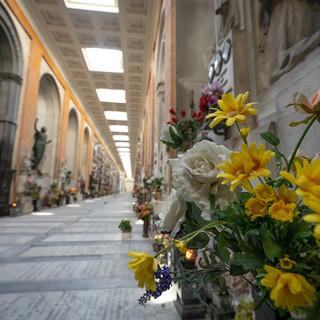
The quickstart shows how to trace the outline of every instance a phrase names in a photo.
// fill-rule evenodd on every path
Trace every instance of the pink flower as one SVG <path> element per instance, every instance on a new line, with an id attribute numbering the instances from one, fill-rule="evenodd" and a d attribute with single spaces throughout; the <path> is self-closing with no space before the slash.
<path id="1" fill-rule="evenodd" d="M 304 94 L 299 93 L 295 93 L 294 97 L 295 103 L 306 106 L 309 110 L 310 108 L 310 112 L 308 112 L 305 110 L 300 106 L 295 105 L 295 110 L 302 113 L 313 113 L 312 110 L 314 110 L 314 108 L 320 101 L 320 90 L 318 90 L 313 97 L 311 104 L 311 106 L 307 98 Z"/>

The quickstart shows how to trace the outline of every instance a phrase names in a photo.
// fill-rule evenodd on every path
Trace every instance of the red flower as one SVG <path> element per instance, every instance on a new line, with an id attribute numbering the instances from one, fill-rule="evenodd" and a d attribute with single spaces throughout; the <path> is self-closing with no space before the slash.
<path id="1" fill-rule="evenodd" d="M 175 110 L 172 108 L 168 111 L 172 114 L 175 114 Z"/>
<path id="2" fill-rule="evenodd" d="M 203 117 L 201 115 L 198 119 L 198 121 L 203 121 Z"/>
<path id="3" fill-rule="evenodd" d="M 172 123 L 169 121 L 166 122 L 167 125 L 171 125 Z"/>
<path id="4" fill-rule="evenodd" d="M 197 115 L 196 111 L 195 113 L 194 111 L 191 116 L 193 117 L 191 118 L 195 118 Z"/>
<path id="5" fill-rule="evenodd" d="M 172 118 L 171 121 L 174 123 L 176 123 L 177 119 L 176 121 L 176 118 Z"/>
<path id="6" fill-rule="evenodd" d="M 185 117 L 186 113 L 187 112 L 183 110 L 182 112 L 181 110 L 181 116 L 184 117 Z"/>
<path id="7" fill-rule="evenodd" d="M 196 115 L 198 116 L 202 116 L 202 112 L 201 111 Z"/>

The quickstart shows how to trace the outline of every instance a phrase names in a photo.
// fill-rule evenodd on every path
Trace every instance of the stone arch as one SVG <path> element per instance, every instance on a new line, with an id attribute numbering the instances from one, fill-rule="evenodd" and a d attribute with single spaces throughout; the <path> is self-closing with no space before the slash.
<path id="1" fill-rule="evenodd" d="M 87 186 L 88 167 L 88 163 L 89 151 L 90 135 L 88 127 L 87 129 L 86 127 L 84 131 L 83 144 L 82 152 L 81 171 L 81 175 L 83 179 Z"/>
<path id="2" fill-rule="evenodd" d="M 36 117 L 38 120 L 38 131 L 42 127 L 46 128 L 47 139 L 52 141 L 46 145 L 45 152 L 41 161 L 39 165 L 39 170 L 44 174 L 49 176 L 51 184 L 56 178 L 56 161 L 59 126 L 60 104 L 60 98 L 58 88 L 54 79 L 50 74 L 44 74 L 41 78 L 38 92 L 37 111 Z"/>
<path id="3" fill-rule="evenodd" d="M 71 177 L 70 186 L 76 188 L 77 186 L 76 180 L 77 176 L 77 166 L 78 154 L 79 132 L 79 122 L 77 114 L 75 110 L 76 109 L 71 109 L 69 113 L 68 128 L 67 137 L 66 160 L 66 164 L 67 170 L 72 172 Z"/>
<path id="4" fill-rule="evenodd" d="M 0 216 L 9 213 L 9 204 L 10 188 L 13 170 L 11 168 L 12 157 L 16 131 L 22 75 L 22 55 L 21 46 L 17 32 L 11 19 L 4 7 L 0 3 Z"/>

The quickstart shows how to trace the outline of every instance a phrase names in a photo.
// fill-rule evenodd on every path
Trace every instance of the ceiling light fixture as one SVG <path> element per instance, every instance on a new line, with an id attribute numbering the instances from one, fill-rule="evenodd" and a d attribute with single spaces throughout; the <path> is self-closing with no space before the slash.
<path id="1" fill-rule="evenodd" d="M 127 142 L 117 142 L 114 144 L 118 147 L 128 147 L 131 145 Z"/>
<path id="2" fill-rule="evenodd" d="M 65 0 L 65 4 L 67 8 L 85 10 L 97 11 L 119 13 L 118 0 Z"/>
<path id="3" fill-rule="evenodd" d="M 116 141 L 129 141 L 129 137 L 125 135 L 113 135 L 113 139 Z"/>
<path id="4" fill-rule="evenodd" d="M 128 126 L 122 125 L 110 125 L 109 128 L 111 132 L 128 132 Z"/>
<path id="5" fill-rule="evenodd" d="M 92 48 L 82 48 L 82 52 L 88 68 L 90 71 L 105 72 L 122 73 L 124 72 L 123 65 L 123 55 L 121 50 L 112 49 Z"/>
<path id="6" fill-rule="evenodd" d="M 100 88 L 96 90 L 99 99 L 101 102 L 120 103 L 126 103 L 126 95 L 125 90 L 120 90 L 106 89 Z"/>
<path id="7" fill-rule="evenodd" d="M 127 112 L 110 111 L 105 111 L 104 113 L 107 120 L 111 120 L 126 121 L 128 120 L 127 116 Z"/>
<path id="8" fill-rule="evenodd" d="M 127 148 L 121 147 L 116 149 L 118 149 L 118 152 L 129 152 L 130 150 L 130 148 Z"/>

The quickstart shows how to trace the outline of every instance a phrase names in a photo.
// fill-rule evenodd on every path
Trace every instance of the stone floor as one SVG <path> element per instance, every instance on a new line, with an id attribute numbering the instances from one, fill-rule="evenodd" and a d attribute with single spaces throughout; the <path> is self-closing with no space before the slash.
<path id="1" fill-rule="evenodd" d="M 118 195 L 77 202 L 68 206 L 44 210 L 28 215 L 0 218 L 0 320 L 7 320 L 127 320 L 158 320 L 175 320 L 180 319 L 173 302 L 175 295 L 174 290 L 170 290 L 161 297 L 150 302 L 145 306 L 138 305 L 137 299 L 144 293 L 143 289 L 138 288 L 132 270 L 127 269 L 127 250 L 152 253 L 151 239 L 142 237 L 142 225 L 138 224 L 132 209 L 133 200 L 130 192 Z M 122 218 L 130 219 L 133 228 L 130 239 L 123 239 L 118 225 Z"/>

